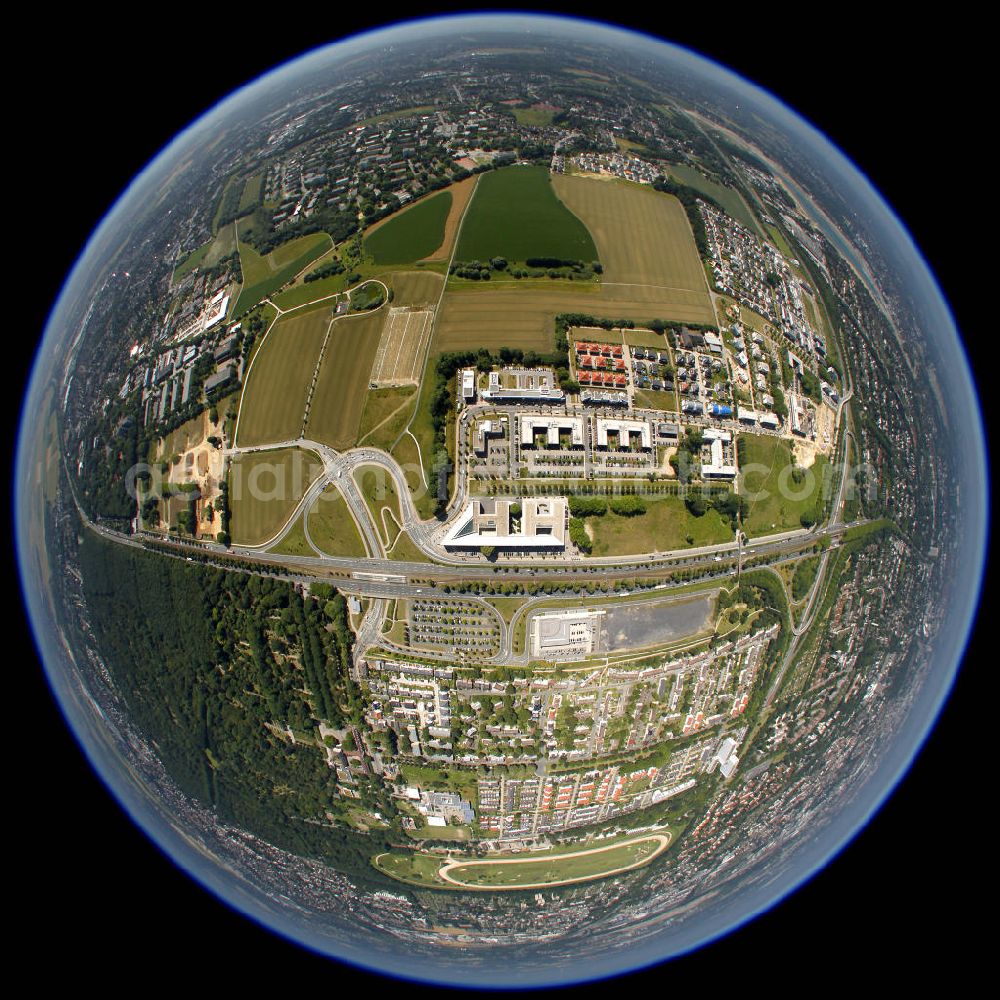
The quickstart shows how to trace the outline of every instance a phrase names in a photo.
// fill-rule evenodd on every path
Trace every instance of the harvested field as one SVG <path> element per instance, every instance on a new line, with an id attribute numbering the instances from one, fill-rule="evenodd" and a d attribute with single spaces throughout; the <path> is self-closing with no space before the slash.
<path id="1" fill-rule="evenodd" d="M 702 265 L 684 209 L 675 197 L 638 185 L 601 182 L 581 175 L 555 175 L 553 181 L 556 191 L 570 209 L 582 219 L 594 236 L 604 269 L 602 285 L 615 301 L 621 297 L 638 302 L 663 300 L 665 291 L 680 304 L 690 306 L 700 303 L 709 314 L 711 309 Z"/>
<path id="2" fill-rule="evenodd" d="M 451 208 L 445 221 L 443 241 L 436 251 L 424 259 L 433 260 L 448 260 L 452 252 L 459 225 L 466 208 L 473 194 L 480 175 L 474 175 L 452 185 L 448 190 L 452 196 Z"/>
<path id="3" fill-rule="evenodd" d="M 444 276 L 433 271 L 408 271 L 393 272 L 388 281 L 394 292 L 393 306 L 429 306 L 436 305 L 440 296 Z"/>
<path id="4" fill-rule="evenodd" d="M 412 311 L 405 307 L 394 307 L 389 309 L 372 369 L 370 381 L 373 386 L 380 387 L 418 383 L 422 372 L 424 356 L 432 324 L 433 313 L 429 310 Z"/>
<path id="5" fill-rule="evenodd" d="M 436 325 L 432 352 L 475 349 L 482 346 L 495 350 L 502 346 L 545 352 L 553 350 L 554 318 L 559 313 L 582 313 L 610 319 L 630 319 L 640 324 L 655 318 L 697 323 L 713 323 L 714 319 L 707 293 L 675 292 L 659 289 L 598 286 L 588 293 L 577 289 L 556 290 L 534 287 L 518 287 L 514 283 L 504 287 L 480 287 L 447 291 Z"/>

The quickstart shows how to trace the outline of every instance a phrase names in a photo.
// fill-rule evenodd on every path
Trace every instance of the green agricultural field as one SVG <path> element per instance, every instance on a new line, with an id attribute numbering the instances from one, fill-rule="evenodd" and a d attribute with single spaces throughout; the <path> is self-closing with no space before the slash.
<path id="1" fill-rule="evenodd" d="M 297 448 L 283 448 L 239 455 L 233 459 L 228 472 L 229 500 L 231 514 L 230 531 L 235 544 L 258 545 L 273 537 L 285 524 L 310 485 L 323 470 L 322 460 L 314 452 Z"/>
<path id="2" fill-rule="evenodd" d="M 456 253 L 456 260 L 487 260 L 498 255 L 513 261 L 524 261 L 530 257 L 552 257 L 589 262 L 598 258 L 597 248 L 586 227 L 556 196 L 546 167 L 511 166 L 482 175 L 464 221 Z"/>
<path id="3" fill-rule="evenodd" d="M 306 430 L 307 436 L 339 450 L 351 447 L 357 442 L 359 426 L 369 390 L 368 383 L 384 322 L 385 310 L 379 309 L 369 313 L 347 316 L 334 320 L 314 392 Z M 323 313 L 308 314 L 323 318 Z"/>
<path id="4" fill-rule="evenodd" d="M 341 494 L 335 485 L 331 484 L 320 494 L 307 513 L 307 523 L 309 536 L 315 546 L 328 555 L 363 558 L 369 555 L 353 518 Z"/>
<path id="5" fill-rule="evenodd" d="M 700 517 L 691 516 L 680 496 L 643 497 L 647 513 L 630 517 L 619 516 L 609 511 L 606 515 L 586 518 L 586 525 L 593 538 L 592 556 L 632 555 L 722 543 L 733 539 L 733 531 L 728 520 L 714 510 L 709 510 Z"/>
<path id="6" fill-rule="evenodd" d="M 269 254 L 262 256 L 247 243 L 239 242 L 240 259 L 243 272 L 243 286 L 233 314 L 239 315 L 290 281 L 295 275 L 329 250 L 333 245 L 330 236 L 325 233 L 314 233 L 291 241 L 278 247 Z"/>
<path id="7" fill-rule="evenodd" d="M 757 235 L 763 237 L 760 226 L 738 191 L 709 179 L 694 167 L 684 164 L 670 164 L 669 173 L 679 182 L 714 199 L 732 217 L 749 228 Z"/>
<path id="8" fill-rule="evenodd" d="M 281 318 L 272 328 L 255 355 L 246 380 L 240 410 L 236 444 L 242 447 L 295 439 L 300 436 L 308 391 L 331 318 L 327 311 Z"/>
<path id="9" fill-rule="evenodd" d="M 412 263 L 432 255 L 444 242 L 445 226 L 452 204 L 452 195 L 450 191 L 441 191 L 418 201 L 413 205 L 403 209 L 376 227 L 364 239 L 364 250 L 371 255 L 377 265 L 390 265 Z"/>
<path id="10" fill-rule="evenodd" d="M 764 535 L 802 527 L 801 515 L 810 513 L 817 517 L 822 503 L 829 460 L 823 455 L 807 470 L 801 483 L 796 483 L 792 471 L 796 466 L 791 442 L 771 436 L 744 434 L 739 436 L 740 493 L 747 497 L 749 508 L 743 520 L 744 530 L 751 536 Z"/>

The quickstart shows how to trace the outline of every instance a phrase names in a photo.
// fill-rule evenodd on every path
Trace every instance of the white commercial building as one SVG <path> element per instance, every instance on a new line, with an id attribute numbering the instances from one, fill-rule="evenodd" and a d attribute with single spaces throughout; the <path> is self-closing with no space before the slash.
<path id="1" fill-rule="evenodd" d="M 520 417 L 520 439 L 522 447 L 533 447 L 536 432 L 543 431 L 547 434 L 546 441 L 547 447 L 558 448 L 560 444 L 561 433 L 565 431 L 569 434 L 571 448 L 582 448 L 584 444 L 583 418 L 565 416 L 553 417 L 542 415 L 526 415 Z"/>
<path id="2" fill-rule="evenodd" d="M 701 472 L 703 478 L 722 479 L 731 479 L 735 478 L 737 471 L 735 464 L 727 463 L 725 455 L 727 447 L 731 448 L 732 436 L 730 432 L 714 428 L 704 428 L 703 433 L 703 440 L 709 445 L 711 458 L 709 463 L 702 463 Z"/>
<path id="3" fill-rule="evenodd" d="M 595 420 L 597 447 L 605 449 L 609 447 L 608 442 L 609 433 L 617 436 L 620 447 L 625 447 L 633 434 L 640 436 L 642 450 L 652 450 L 652 435 L 649 421 L 599 418 Z"/>

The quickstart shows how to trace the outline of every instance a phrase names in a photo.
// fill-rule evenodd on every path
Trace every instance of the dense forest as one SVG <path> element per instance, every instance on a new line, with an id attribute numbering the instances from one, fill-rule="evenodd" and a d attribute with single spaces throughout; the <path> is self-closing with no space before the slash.
<path id="1" fill-rule="evenodd" d="M 344 799 L 337 791 L 337 771 L 329 766 L 318 726 L 321 720 L 338 729 L 358 717 L 359 710 L 349 673 L 351 640 L 344 598 L 329 586 L 306 598 L 289 582 L 230 572 L 126 547 L 87 533 L 79 552 L 85 592 L 94 634 L 103 658 L 138 730 L 154 743 L 165 767 L 184 793 L 213 809 L 221 820 L 244 828 L 291 852 L 322 859 L 353 875 L 380 880 L 367 859 L 388 842 L 391 826 L 363 836 L 345 825 L 349 804 L 395 814 L 386 792 L 357 774 L 358 799 Z"/>

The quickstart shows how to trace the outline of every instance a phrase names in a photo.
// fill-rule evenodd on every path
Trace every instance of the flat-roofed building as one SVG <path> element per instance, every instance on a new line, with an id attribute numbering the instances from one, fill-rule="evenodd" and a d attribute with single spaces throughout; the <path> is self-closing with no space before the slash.
<path id="1" fill-rule="evenodd" d="M 600 405 L 628 407 L 628 392 L 614 390 L 609 390 L 582 388 L 580 394 L 580 400 L 585 405 Z"/>
<path id="2" fill-rule="evenodd" d="M 546 448 L 559 448 L 563 432 L 567 433 L 570 439 L 570 447 L 581 450 L 584 446 L 583 418 L 566 416 L 552 417 L 541 415 L 526 415 L 520 417 L 520 440 L 522 447 L 535 447 L 535 434 L 541 431 L 546 432 Z"/>
<path id="3" fill-rule="evenodd" d="M 708 463 L 702 461 L 701 472 L 702 477 L 708 479 L 732 479 L 736 477 L 737 470 L 732 458 L 732 433 L 716 428 L 705 428 L 702 433 L 703 439 L 710 452 L 710 459 Z"/>
<path id="4" fill-rule="evenodd" d="M 488 546 L 523 550 L 563 549 L 565 544 L 567 503 L 565 497 L 523 498 L 519 500 L 494 498 L 473 498 L 445 536 L 443 543 L 446 549 L 473 549 Z M 520 517 L 512 517 L 512 508 L 520 508 Z"/>
<path id="5" fill-rule="evenodd" d="M 490 372 L 488 386 L 482 393 L 483 399 L 494 402 L 525 403 L 562 403 L 566 400 L 564 392 L 556 386 L 554 373 L 549 369 L 533 369 L 513 368 Z"/>
<path id="6" fill-rule="evenodd" d="M 763 426 L 769 429 L 777 429 L 781 423 L 775 413 L 762 413 L 759 418 L 761 426 Z"/>
<path id="7" fill-rule="evenodd" d="M 493 437 L 503 438 L 504 434 L 504 425 L 499 420 L 486 420 L 478 421 L 475 426 L 474 437 L 474 448 L 476 453 L 482 455 L 486 453 L 489 439 Z"/>
<path id="8" fill-rule="evenodd" d="M 758 415 L 756 410 L 744 407 L 737 406 L 737 417 L 738 421 L 750 425 L 755 425 L 758 421 Z"/>
<path id="9" fill-rule="evenodd" d="M 645 421 L 611 418 L 597 418 L 595 422 L 597 447 L 605 450 L 609 447 L 608 440 L 609 434 L 617 436 L 620 448 L 628 445 L 633 434 L 640 437 L 642 450 L 652 450 L 652 435 L 649 421 Z"/>
<path id="10" fill-rule="evenodd" d="M 469 403 L 474 402 L 476 395 L 476 370 L 473 368 L 467 368 L 462 370 L 461 375 L 461 395 L 464 402 Z"/>

